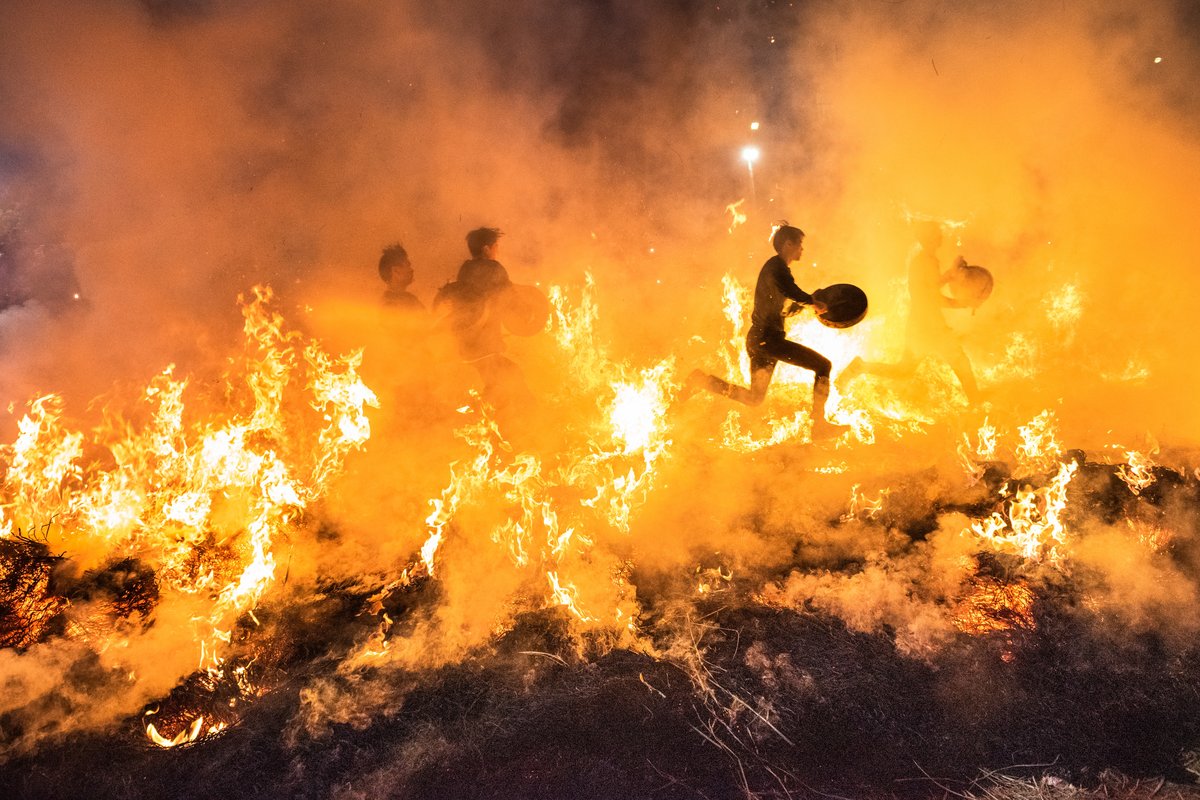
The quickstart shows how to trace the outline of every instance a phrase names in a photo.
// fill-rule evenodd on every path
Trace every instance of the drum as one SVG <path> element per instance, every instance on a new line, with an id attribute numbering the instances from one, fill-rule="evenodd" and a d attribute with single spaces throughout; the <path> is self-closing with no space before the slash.
<path id="1" fill-rule="evenodd" d="M 952 298 L 966 306 L 973 308 L 979 306 L 992 292 L 994 285 L 994 280 L 990 271 L 983 267 L 961 263 L 950 271 L 947 281 L 947 287 Z"/>
<path id="2" fill-rule="evenodd" d="M 818 319 L 828 327 L 845 328 L 855 325 L 865 317 L 868 309 L 868 300 L 864 291 L 855 285 L 842 283 L 815 290 L 812 295 L 815 300 L 824 304 L 828 308 L 825 312 L 817 315 Z"/>
<path id="3" fill-rule="evenodd" d="M 518 336 L 531 336 L 541 332 L 546 328 L 550 312 L 550 304 L 544 293 L 535 286 L 514 284 L 504 289 L 498 300 L 498 311 L 503 326 L 510 334 Z"/>

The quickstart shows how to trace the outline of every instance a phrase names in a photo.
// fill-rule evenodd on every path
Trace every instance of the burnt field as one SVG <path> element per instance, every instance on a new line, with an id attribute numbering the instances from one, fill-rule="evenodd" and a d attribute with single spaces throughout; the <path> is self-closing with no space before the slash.
<path id="1" fill-rule="evenodd" d="M 726 555 L 697 553 L 692 571 L 629 570 L 640 608 L 634 639 L 584 629 L 567 609 L 515 610 L 504 630 L 443 664 L 398 663 L 387 658 L 387 641 L 412 636 L 446 599 L 437 580 L 422 576 L 387 585 L 363 579 L 291 584 L 236 623 L 220 679 L 197 672 L 143 710 L 90 732 L 65 732 L 0 766 L 10 797 L 73 797 L 81 785 L 94 797 L 446 797 L 515 798 L 610 797 L 1190 797 L 1200 714 L 1200 652 L 1190 631 L 1164 622 L 1174 610 L 1143 598 L 1138 608 L 1114 606 L 1112 581 L 1093 566 L 1037 561 L 984 548 L 968 553 L 973 566 L 946 592 L 904 585 L 899 604 L 883 609 L 877 595 L 893 593 L 870 576 L 882 566 L 894 582 L 916 562 L 929 563 L 938 517 L 959 512 L 982 520 L 992 508 L 974 493 L 1001 489 L 1009 480 L 1004 462 L 989 462 L 981 487 L 927 496 L 930 474 L 891 475 L 884 502 L 855 518 L 829 507 L 823 523 L 863 541 L 884 535 L 888 552 L 821 558 L 796 530 L 773 530 L 765 517 L 746 519 L 764 537 L 794 542 L 794 558 L 774 565 L 773 574 L 739 571 Z M 1134 495 L 1114 466 L 1080 460 L 1063 511 L 1073 531 L 1114 523 L 1195 520 L 1196 479 L 1160 466 L 1146 490 Z M 5 610 L 61 607 L 84 596 L 111 601 L 110 617 L 149 625 L 153 573 L 131 562 L 33 589 L 10 578 L 46 568 L 44 545 L 7 541 Z M 53 689 L 0 719 L 10 745 L 89 695 L 96 701 L 123 690 L 121 676 L 84 656 L 67 673 L 80 695 L 64 697 Z M 1157 550 L 1161 569 L 1192 573 L 1198 553 L 1193 533 L 1185 531 Z M 200 717 L 229 726 L 166 750 L 146 740 L 148 719 L 168 738 Z M 774 466 L 812 464 L 811 451 L 782 449 L 769 457 Z M 915 619 L 937 608 L 951 625 L 924 635 Z M 917 493 L 928 506 L 924 516 L 911 514 Z"/>
<path id="2" fill-rule="evenodd" d="M 1200 797 L 1200 375 L 1194 367 L 1200 168 L 1200 14 L 1192 0 L 1099 3 L 769 0 L 399 1 L 46 0 L 0 3 L 0 629 L 0 798 L 952 798 L 1000 800 Z"/>

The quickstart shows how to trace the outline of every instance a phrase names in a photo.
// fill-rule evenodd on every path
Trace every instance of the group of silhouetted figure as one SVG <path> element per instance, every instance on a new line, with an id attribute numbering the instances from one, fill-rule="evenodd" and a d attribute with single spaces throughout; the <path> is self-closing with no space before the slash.
<path id="1" fill-rule="evenodd" d="M 830 311 L 819 292 L 809 293 L 799 287 L 790 267 L 804 253 L 804 231 L 783 222 L 771 237 L 775 254 L 762 265 L 755 286 L 751 323 L 745 342 L 751 372 L 748 388 L 694 369 L 686 379 L 681 397 L 705 390 L 751 406 L 762 404 L 779 361 L 813 372 L 812 438 L 827 438 L 846 429 L 826 418 L 832 368 L 831 360 L 811 348 L 787 338 L 784 319 L 806 308 L 821 316 Z M 437 291 L 433 304 L 434 317 L 452 335 L 461 361 L 474 367 L 482 382 L 481 395 L 498 409 L 510 409 L 531 397 L 521 368 L 505 355 L 505 313 L 511 320 L 515 286 L 498 258 L 501 230 L 485 226 L 468 232 L 466 239 L 471 257 L 460 266 L 456 278 Z M 941 225 L 931 221 L 916 224 L 917 246 L 908 262 L 909 311 L 903 358 L 895 363 L 868 363 L 857 357 L 838 375 L 841 387 L 863 372 L 895 377 L 911 375 L 924 358 L 935 358 L 950 365 L 970 403 L 979 401 L 979 392 L 969 360 L 942 314 L 942 309 L 974 307 L 991 293 L 991 275 L 985 269 L 968 266 L 961 256 L 950 270 L 942 272 L 937 254 L 942 242 Z M 409 291 L 415 275 L 406 250 L 397 244 L 385 247 L 379 261 L 379 273 L 387 287 L 382 300 L 388 310 L 425 313 L 423 303 Z M 544 311 L 534 311 L 543 315 L 530 331 L 545 328 Z M 954 298 L 941 291 L 949 284 Z"/>
<path id="2" fill-rule="evenodd" d="M 482 227 L 470 231 L 465 238 L 471 258 L 462 263 L 455 279 L 439 289 L 433 302 L 434 315 L 453 337 L 460 359 L 475 368 L 481 378 L 483 396 L 496 407 L 507 408 L 528 394 L 524 376 L 519 366 L 505 355 L 506 347 L 501 311 L 505 292 L 513 286 L 508 272 L 498 259 L 502 231 L 493 227 Z M 379 274 L 387 286 L 382 301 L 388 310 L 400 312 L 424 312 L 424 306 L 410 290 L 415 275 L 410 259 L 403 245 L 393 244 L 384 249 L 379 262 Z"/>

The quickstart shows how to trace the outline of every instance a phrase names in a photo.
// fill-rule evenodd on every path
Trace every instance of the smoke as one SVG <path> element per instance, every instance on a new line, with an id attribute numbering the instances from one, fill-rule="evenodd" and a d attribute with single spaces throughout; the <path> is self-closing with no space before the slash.
<path id="1" fill-rule="evenodd" d="M 1011 432 L 1045 408 L 1055 408 L 1068 447 L 1097 448 L 1146 435 L 1182 448 L 1199 434 L 1188 336 L 1197 278 L 1193 196 L 1200 166 L 1196 142 L 1194 12 L 1129 3 L 1096 9 L 1035 3 L 750 3 L 731 9 L 698 3 L 342 3 L 110 2 L 5 3 L 0 61 L 0 289 L 0 394 L 10 403 L 55 390 L 79 406 L 117 382 L 143 382 L 171 363 L 203 380 L 221 371 L 237 337 L 236 296 L 263 282 L 277 289 L 285 317 L 339 352 L 365 347 L 363 374 L 382 399 L 370 446 L 349 464 L 319 511 L 323 522 L 289 541 L 288 577 L 295 585 L 342 577 L 372 588 L 388 583 L 429 537 L 430 504 L 476 452 L 460 435 L 478 376 L 428 324 L 402 325 L 381 314 L 375 264 L 383 245 L 402 240 L 416 268 L 415 292 L 427 305 L 465 257 L 464 232 L 483 224 L 504 228 L 503 259 L 515 281 L 579 294 L 591 274 L 597 313 L 592 351 L 622 380 L 666 362 L 668 383 L 716 360 L 729 325 L 721 316 L 722 275 L 753 283 L 772 222 L 785 217 L 809 234 L 796 278 L 804 289 L 847 280 L 867 289 L 872 315 L 858 330 L 826 332 L 837 371 L 853 356 L 894 356 L 908 309 L 903 283 L 913 217 L 945 221 L 944 267 L 959 253 L 994 272 L 997 289 L 977 314 L 947 312 L 992 400 L 991 419 Z M 932 506 L 980 503 L 979 488 L 965 488 L 953 455 L 960 434 L 981 420 L 920 411 L 929 428 L 914 439 L 880 443 L 864 457 L 787 449 L 750 455 L 717 447 L 729 408 L 706 397 L 673 412 L 672 444 L 624 530 L 607 522 L 586 490 L 647 467 L 632 456 L 590 482 L 561 473 L 598 449 L 613 392 L 545 334 L 509 342 L 537 399 L 502 431 L 539 459 L 538 498 L 592 545 L 562 568 L 582 608 L 626 615 L 583 623 L 624 636 L 639 604 L 703 579 L 719 589 L 727 574 L 761 584 L 774 603 L 822 607 L 863 631 L 891 627 L 905 652 L 927 656 L 954 633 L 947 602 L 970 576 L 965 517 Z M 515 501 L 492 479 L 457 516 L 444 546 L 437 607 L 392 638 L 395 665 L 434 664 L 482 646 L 517 613 L 546 604 L 548 575 L 513 563 L 492 532 L 513 518 Z M 1109 531 L 1090 536 L 1078 556 L 1138 624 L 1183 624 L 1163 612 L 1195 597 L 1194 576 Z M 316 684 L 304 699 L 313 715 L 353 723 L 389 697 L 383 686 Z M 839 521 L 858 483 L 886 484 L 900 474 L 916 485 L 885 500 L 893 525 Z M 192 632 L 163 607 L 149 632 L 131 634 L 136 674 Z M 161 664 L 158 678 L 77 724 L 102 724 L 159 693 L 191 667 L 182 658 Z M 6 660 L 28 678 L 67 675 L 56 640 Z M 916 400 L 952 395 L 954 377 L 925 368 Z M 761 416 L 788 417 L 809 397 L 777 390 Z M 41 695 L 49 684 L 22 683 L 3 711 Z M 748 222 L 731 230 L 726 206 L 741 199 Z M 748 142 L 764 154 L 749 170 L 738 152 Z M 742 410 L 744 423 L 758 432 L 755 410 Z"/>
<path id="2" fill-rule="evenodd" d="M 1092 437 L 1115 427 L 1117 437 L 1153 431 L 1194 440 L 1195 418 L 1179 402 L 1193 391 L 1192 377 L 1177 369 L 1187 354 L 1175 348 L 1189 312 L 1167 296 L 1195 292 L 1195 273 L 1188 265 L 1196 244 L 1187 221 L 1189 188 L 1200 165 L 1194 135 L 1195 107 L 1177 101 L 1177 82 L 1196 68 L 1195 48 L 1178 35 L 1177 15 L 1164 7 L 1151 14 L 1130 6 L 1046 8 L 1023 3 L 954 10 L 936 2 L 888 7 L 865 5 L 814 26 L 828 43 L 823 67 L 814 70 L 826 137 L 825 167 L 838 176 L 839 196 L 830 207 L 827 252 L 861 271 L 873 297 L 887 296 L 885 278 L 900 271 L 906 214 L 958 222 L 956 234 L 942 251 L 943 267 L 956 252 L 993 270 L 997 291 L 976 317 L 954 315 L 978 371 L 988 361 L 999 362 L 1018 334 L 1027 345 L 1017 362 L 1037 377 L 1014 386 L 997 375 L 996 397 L 1027 414 L 1061 400 L 1073 434 Z M 1077 300 L 1077 314 L 1064 313 Z"/>

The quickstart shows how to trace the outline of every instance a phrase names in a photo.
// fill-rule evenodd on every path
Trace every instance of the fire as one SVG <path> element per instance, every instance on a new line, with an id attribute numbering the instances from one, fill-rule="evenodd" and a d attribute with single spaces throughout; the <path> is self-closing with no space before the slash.
<path id="1" fill-rule="evenodd" d="M 580 298 L 573 302 L 565 288 L 551 287 L 553 314 L 552 334 L 573 365 L 572 377 L 585 390 L 605 396 L 586 440 L 568 443 L 552 455 L 516 451 L 494 418 L 491 410 L 478 396 L 459 411 L 469 418 L 455 433 L 469 455 L 450 464 L 449 481 L 439 496 L 430 500 L 426 539 L 410 572 L 437 576 L 447 547 L 454 547 L 454 520 L 471 507 L 496 507 L 499 512 L 488 535 L 517 570 L 530 570 L 530 587 L 536 574 L 544 575 L 547 605 L 563 607 L 581 623 L 631 625 L 635 614 L 620 567 L 613 566 L 606 590 L 576 580 L 571 570 L 588 564 L 594 553 L 595 531 L 608 529 L 620 534 L 629 533 L 631 519 L 652 490 L 659 461 L 669 453 L 671 441 L 666 411 L 675 388 L 673 358 L 641 370 L 608 359 L 593 337 L 598 316 L 592 294 L 595 285 L 589 275 Z"/>
<path id="2" fill-rule="evenodd" d="M 998 363 L 984 366 L 978 370 L 981 378 L 988 383 L 1000 383 L 1012 380 L 1029 380 L 1037 374 L 1036 366 L 1039 355 L 1039 348 L 1022 332 L 1013 332 L 1009 337 L 1002 360 Z"/>
<path id="3" fill-rule="evenodd" d="M 283 539 L 297 534 L 297 522 L 340 473 L 348 456 L 365 445 L 371 434 L 366 408 L 379 402 L 358 376 L 362 353 L 334 357 L 293 331 L 270 308 L 270 292 L 259 289 L 243 304 L 246 358 L 225 380 L 233 409 L 223 414 L 197 411 L 189 382 L 169 366 L 153 378 L 139 398 L 139 425 L 111 413 L 94 441 L 69 423 L 62 400 L 50 394 L 31 401 L 14 443 L 4 449 L 6 468 L 0 534 L 11 536 L 19 520 L 46 520 L 54 546 L 147 559 L 164 591 L 203 601 L 193 624 L 200 672 L 234 679 L 247 696 L 257 691 L 246 668 L 229 663 L 230 644 L 239 629 L 258 624 L 254 611 L 273 588 L 281 569 Z M 382 594 L 420 577 L 445 578 L 460 547 L 483 547 L 513 569 L 522 596 L 508 599 L 514 608 L 559 608 L 582 627 L 635 631 L 640 608 L 627 579 L 632 567 L 597 544 L 628 537 L 673 453 L 671 401 L 678 388 L 674 357 L 644 367 L 613 359 L 598 341 L 594 280 L 588 275 L 581 292 L 551 287 L 553 341 L 572 366 L 569 378 L 577 415 L 561 446 L 548 453 L 515 446 L 489 406 L 475 394 L 459 410 L 455 458 L 445 468 L 445 482 L 427 498 L 422 545 L 371 601 L 380 623 L 355 648 L 352 659 L 377 663 L 400 657 L 391 640 L 399 627 L 382 607 Z M 1019 480 L 1004 488 L 996 512 L 963 531 L 986 547 L 1036 561 L 1059 564 L 1067 543 L 1067 490 L 1080 464 L 1064 459 L 1053 412 L 1045 411 L 1016 430 Z M 810 373 L 781 365 L 762 423 L 743 424 L 740 410 L 729 409 L 715 446 L 744 453 L 810 438 Z M 834 399 L 834 417 L 854 427 L 846 437 L 864 445 L 928 428 L 939 416 L 868 380 Z M 1023 584 L 1004 584 L 976 576 L 973 590 L 952 613 L 958 630 L 976 633 L 1032 626 L 1032 592 Z M 720 353 L 730 378 L 749 380 L 744 341 L 750 297 L 749 289 L 726 274 L 722 294 L 730 334 Z M 792 335 L 842 365 L 863 351 L 869 326 L 836 331 L 803 314 L 792 322 Z M 176 725 L 147 723 L 145 736 L 160 747 L 175 747 L 214 734 L 227 725 L 209 713 L 190 713 Z M 953 432 L 967 473 L 980 477 L 979 462 L 998 458 L 1003 433 L 986 417 L 974 434 Z M 891 489 L 853 484 L 843 522 L 871 520 L 881 513 Z M 1118 473 L 1136 495 L 1154 481 L 1153 462 L 1134 450 L 1125 450 Z M 726 567 L 698 568 L 690 583 L 701 596 L 731 590 L 733 574 Z M 856 468 L 844 461 L 802 465 L 809 474 L 841 474 Z M 101 446 L 112 458 L 103 466 L 81 463 L 88 446 Z M 1162 546 L 1168 534 L 1149 528 L 1135 531 L 1150 547 Z M 917 378 L 936 385 L 944 376 L 928 368 Z M 955 407 L 943 394 L 936 412 Z"/>
<path id="4" fill-rule="evenodd" d="M 751 433 L 743 429 L 740 423 L 741 415 L 737 410 L 730 410 L 722 426 L 722 441 L 725 447 L 735 451 L 749 453 L 803 437 L 811 428 L 811 417 L 808 411 L 800 410 L 785 418 L 772 418 L 767 421 L 768 431 L 765 437 L 757 438 Z"/>
<path id="5" fill-rule="evenodd" d="M 1122 369 L 1116 372 L 1109 370 L 1102 371 L 1099 377 L 1108 382 L 1139 384 L 1143 383 L 1152 375 L 1149 367 L 1139 359 L 1129 358 Z"/>
<path id="6" fill-rule="evenodd" d="M 66 427 L 61 400 L 53 396 L 38 397 L 18 424 L 17 440 L 3 450 L 7 466 L 2 507 L 5 522 L 51 515 L 57 524 L 48 530 L 48 545 L 85 560 L 146 559 L 155 571 L 160 591 L 210 599 L 207 613 L 194 619 L 199 668 L 219 675 L 232 624 L 242 614 L 250 615 L 274 580 L 276 571 L 275 541 L 292 527 L 305 507 L 323 494 L 347 455 L 370 437 L 363 406 L 376 404 L 374 395 L 357 377 L 358 353 L 335 360 L 297 334 L 284 331 L 282 318 L 268 309 L 272 293 L 259 287 L 242 305 L 246 346 L 245 367 L 226 376 L 227 394 L 242 408 L 231 415 L 192 413 L 196 422 L 185 422 L 187 379 L 177 379 L 171 366 L 151 380 L 141 398 L 147 421 L 139 428 L 111 411 L 89 444 L 112 455 L 106 466 L 81 464 L 85 434 Z M 193 740 L 204 733 L 200 716 L 184 731 L 168 740 L 149 725 L 146 735 L 166 747 Z M 299 414 L 288 399 L 300 389 L 308 389 L 316 418 Z"/>
<path id="7" fill-rule="evenodd" d="M 852 429 L 844 440 L 852 439 L 862 444 L 874 444 L 878 432 L 885 432 L 889 438 L 898 438 L 904 434 L 923 430 L 936 419 L 929 412 L 886 391 L 874 383 L 860 382 L 852 394 L 845 394 L 834 384 L 830 399 L 831 419 Z M 788 338 L 802 342 L 828 357 L 835 364 L 835 373 L 866 350 L 866 342 L 874 333 L 874 324 L 869 320 L 850 329 L 833 329 L 825 326 L 808 312 L 794 315 L 788 324 Z M 745 350 L 745 336 L 750 324 L 751 291 L 729 273 L 722 278 L 723 311 L 729 326 L 729 335 L 720 351 L 724 378 L 747 385 L 750 380 L 749 358 Z M 811 420 L 806 411 L 794 412 L 783 418 L 771 418 L 766 421 L 767 433 L 758 435 L 743 428 L 740 414 L 735 409 L 729 413 L 723 426 L 723 445 L 738 452 L 751 452 L 795 440 L 810 440 Z M 811 400 L 812 377 L 810 372 L 785 364 L 778 364 L 768 399 L 768 409 L 774 405 L 806 408 Z M 938 375 L 932 379 L 948 386 L 954 377 Z M 941 402 L 947 411 L 954 401 L 946 399 Z M 932 380 L 923 371 L 918 373 L 928 382 Z"/>
<path id="8" fill-rule="evenodd" d="M 1077 285 L 1067 283 L 1056 292 L 1047 296 L 1043 302 L 1048 319 L 1056 332 L 1065 332 L 1069 335 L 1074 331 L 1083 312 L 1083 295 Z"/>
<path id="9" fill-rule="evenodd" d="M 553 571 L 548 571 L 547 576 L 551 589 L 551 604 L 562 606 L 581 621 L 586 623 L 595 622 L 596 618 L 582 611 L 577 604 L 577 591 L 574 585 L 569 583 L 564 584 L 560 582 L 558 575 Z"/>
<path id="10" fill-rule="evenodd" d="M 750 382 L 750 369 L 749 358 L 745 350 L 745 336 L 749 326 L 749 312 L 751 301 L 751 291 L 727 273 L 722 279 L 723 310 L 730 327 L 728 336 L 721 350 L 721 357 L 724 364 L 726 378 L 737 381 Z"/>
<path id="11" fill-rule="evenodd" d="M 1039 472 L 1053 467 L 1061 454 L 1061 448 L 1057 439 L 1057 422 L 1053 411 L 1045 410 L 1026 425 L 1018 428 L 1018 434 L 1021 440 L 1015 450 L 1019 467 L 1028 472 Z"/>
<path id="12" fill-rule="evenodd" d="M 1124 481 L 1134 495 L 1139 495 L 1157 480 L 1154 470 L 1155 464 L 1148 456 L 1134 450 L 1118 447 L 1124 454 L 1124 462 L 1117 469 L 1118 476 Z M 1151 452 L 1157 452 L 1157 447 L 1153 447 Z"/>
<path id="13" fill-rule="evenodd" d="M 865 492 L 859 492 L 861 484 L 856 483 L 852 486 L 848 512 L 840 518 L 843 522 L 852 521 L 862 517 L 869 519 L 874 517 L 882 508 L 885 499 L 891 492 L 890 488 L 881 489 L 874 500 L 868 499 Z"/>
<path id="14" fill-rule="evenodd" d="M 746 222 L 748 216 L 739 209 L 745 203 L 745 197 L 737 201 L 726 206 L 725 210 L 731 215 L 731 223 L 728 230 L 731 235 L 735 229 Z"/>
<path id="15" fill-rule="evenodd" d="M 153 743 L 165 748 L 169 748 L 192 742 L 199 738 L 204 720 L 204 716 L 197 716 L 190 725 L 181 730 L 171 740 L 160 735 L 153 723 L 147 723 L 146 728 L 146 734 Z"/>
<path id="16" fill-rule="evenodd" d="M 671 362 L 663 362 L 656 367 L 643 372 L 638 383 L 619 381 L 613 385 L 614 397 L 609 408 L 609 418 L 616 440 L 622 443 L 623 451 L 626 455 L 662 445 L 655 435 L 662 429 L 662 421 L 668 402 L 666 391 L 665 375 L 672 370 Z"/>
<path id="17" fill-rule="evenodd" d="M 972 444 L 967 433 L 962 433 L 962 441 L 958 447 L 958 454 L 966 472 L 975 480 L 982 477 L 984 470 L 977 463 L 991 461 L 996 458 L 998 435 L 997 430 L 990 422 L 986 416 L 976 435 L 976 444 Z"/>
<path id="18" fill-rule="evenodd" d="M 970 527 L 975 534 L 998 551 L 1012 552 L 1031 560 L 1047 559 L 1056 564 L 1061 558 L 1061 547 L 1067 542 L 1067 531 L 1064 516 L 1067 504 L 1067 487 L 1079 466 L 1074 460 L 1061 463 L 1058 471 L 1048 485 L 1037 489 L 1027 484 L 1020 485 L 1003 514 L 998 512 Z"/>
<path id="19" fill-rule="evenodd" d="M 695 570 L 697 578 L 696 592 L 700 595 L 709 595 L 729 590 L 733 579 L 733 571 L 721 566 L 706 568 L 698 565 Z"/>

